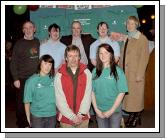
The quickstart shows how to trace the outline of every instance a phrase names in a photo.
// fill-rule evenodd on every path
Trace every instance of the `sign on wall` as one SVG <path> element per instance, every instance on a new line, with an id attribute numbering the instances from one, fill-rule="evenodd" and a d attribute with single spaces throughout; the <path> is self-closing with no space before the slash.
<path id="1" fill-rule="evenodd" d="M 126 5 L 127 6 L 108 6 L 102 7 L 90 6 L 86 5 L 88 6 L 75 6 L 68 8 L 64 8 L 65 6 L 58 8 L 55 6 L 51 8 L 41 7 L 36 11 L 31 11 L 30 14 L 30 19 L 35 23 L 37 28 L 36 35 L 40 40 L 42 40 L 48 38 L 48 29 L 49 25 L 54 23 L 58 24 L 61 28 L 61 35 L 67 35 L 71 34 L 71 24 L 73 20 L 78 20 L 82 23 L 83 33 L 88 33 L 92 34 L 93 37 L 97 38 L 97 26 L 99 22 L 104 21 L 108 23 L 110 30 L 110 32 L 117 32 L 121 33 L 126 34 L 126 29 L 125 24 L 127 17 L 133 15 L 138 17 L 137 11 L 135 7 Z"/>

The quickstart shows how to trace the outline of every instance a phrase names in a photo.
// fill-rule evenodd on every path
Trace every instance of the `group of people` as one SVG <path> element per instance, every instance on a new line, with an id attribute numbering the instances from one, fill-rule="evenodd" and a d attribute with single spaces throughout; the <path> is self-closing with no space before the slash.
<path id="1" fill-rule="evenodd" d="M 29 127 L 38 128 L 54 128 L 59 120 L 61 128 L 88 128 L 90 116 L 90 111 L 91 103 L 95 111 L 97 122 L 99 128 L 119 128 L 122 120 L 122 110 L 126 111 L 130 115 L 126 123 L 125 123 L 127 127 L 134 127 L 141 122 L 141 113 L 144 108 L 144 83 L 145 71 L 147 66 L 149 55 L 148 41 L 144 35 L 139 31 L 137 29 L 139 22 L 135 16 L 130 16 L 127 20 L 127 28 L 128 34 L 125 38 L 124 45 L 121 49 L 118 42 L 111 40 L 108 34 L 109 32 L 109 25 L 105 22 L 101 22 L 97 25 L 98 39 L 94 39 L 90 34 L 82 34 L 82 27 L 80 21 L 73 21 L 71 27 L 72 35 L 64 36 L 60 37 L 61 28 L 56 24 L 52 24 L 48 27 L 49 39 L 41 45 L 38 39 L 33 36 L 36 30 L 34 23 L 30 21 L 26 21 L 23 25 L 23 29 L 24 37 L 15 43 L 10 66 L 12 75 L 14 80 L 14 85 L 17 89 L 16 98 L 16 107 L 17 125 L 21 128 Z"/>

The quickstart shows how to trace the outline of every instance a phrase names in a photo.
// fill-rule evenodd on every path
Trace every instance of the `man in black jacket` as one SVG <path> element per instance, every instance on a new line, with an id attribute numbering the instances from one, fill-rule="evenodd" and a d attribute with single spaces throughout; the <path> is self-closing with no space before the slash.
<path id="1" fill-rule="evenodd" d="M 78 46 L 80 50 L 81 54 L 81 58 L 80 62 L 87 65 L 90 71 L 92 71 L 93 67 L 93 65 L 92 65 L 90 60 L 89 57 L 90 45 L 97 39 L 95 39 L 90 35 L 92 34 L 81 34 L 82 30 L 82 27 L 80 22 L 78 21 L 73 21 L 71 26 L 72 34 L 72 35 L 65 36 L 61 36 L 63 37 L 59 40 L 67 46 L 71 45 L 72 44 Z"/>

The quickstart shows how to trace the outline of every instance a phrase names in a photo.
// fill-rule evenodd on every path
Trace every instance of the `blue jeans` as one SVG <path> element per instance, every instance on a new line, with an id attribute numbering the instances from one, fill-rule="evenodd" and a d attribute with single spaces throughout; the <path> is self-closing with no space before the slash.
<path id="1" fill-rule="evenodd" d="M 34 128 L 55 128 L 56 124 L 56 116 L 46 117 L 37 117 L 31 114 L 31 119 L 30 117 L 31 123 L 31 127 Z"/>
<path id="2" fill-rule="evenodd" d="M 113 113 L 109 118 L 103 118 L 105 119 L 99 118 L 97 115 L 96 117 L 98 125 L 98 128 L 120 128 L 120 127 L 122 116 L 121 112 L 117 112 Z"/>

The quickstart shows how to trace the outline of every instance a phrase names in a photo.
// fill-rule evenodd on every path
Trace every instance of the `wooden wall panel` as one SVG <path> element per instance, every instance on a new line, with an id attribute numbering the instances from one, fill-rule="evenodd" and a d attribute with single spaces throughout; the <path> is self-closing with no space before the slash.
<path id="1" fill-rule="evenodd" d="M 145 83 L 145 102 L 144 100 L 145 106 L 145 110 L 154 110 L 155 108 L 155 49 L 154 48 L 150 55 L 149 61 L 146 72 Z M 160 94 L 158 93 L 156 93 L 156 94 Z"/>

